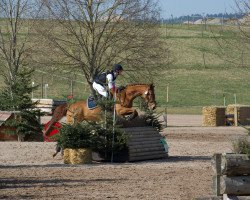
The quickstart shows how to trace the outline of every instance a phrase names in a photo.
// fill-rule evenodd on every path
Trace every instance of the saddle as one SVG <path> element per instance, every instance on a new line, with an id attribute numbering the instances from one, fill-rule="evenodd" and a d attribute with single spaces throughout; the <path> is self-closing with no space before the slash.
<path id="1" fill-rule="evenodd" d="M 100 96 L 98 96 L 96 100 L 94 97 L 90 96 L 89 96 L 87 100 L 87 108 L 90 110 L 92 110 L 98 107 L 102 107 L 100 108 L 110 111 L 112 111 L 113 108 L 112 103 L 113 105 L 113 100 L 109 100 L 104 97 Z"/>
<path id="2" fill-rule="evenodd" d="M 98 106 L 94 98 L 95 97 L 89 96 L 87 100 L 87 105 L 88 109 L 90 109 L 91 110 L 97 108 L 95 107 L 99 107 Z"/>

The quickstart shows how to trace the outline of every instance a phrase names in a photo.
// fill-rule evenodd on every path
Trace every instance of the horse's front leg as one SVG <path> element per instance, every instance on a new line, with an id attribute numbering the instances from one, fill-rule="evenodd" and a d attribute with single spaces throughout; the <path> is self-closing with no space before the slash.
<path id="1" fill-rule="evenodd" d="M 120 106 L 116 106 L 116 111 L 118 115 L 125 117 L 126 115 L 130 115 L 128 117 L 129 120 L 131 120 L 138 116 L 138 111 L 137 113 L 136 109 L 131 108 L 127 108 Z"/>
<path id="2" fill-rule="evenodd" d="M 61 150 L 61 152 L 63 156 L 63 151 L 61 147 L 57 145 L 56 148 L 56 150 L 54 154 L 53 155 L 53 159 Z"/>

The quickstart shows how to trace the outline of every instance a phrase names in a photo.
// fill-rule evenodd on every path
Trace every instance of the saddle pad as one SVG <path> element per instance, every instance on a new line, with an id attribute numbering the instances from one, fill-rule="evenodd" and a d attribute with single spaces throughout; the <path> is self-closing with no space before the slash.
<path id="1" fill-rule="evenodd" d="M 97 107 L 97 105 L 93 97 L 88 97 L 87 102 L 88 109 L 93 109 Z"/>

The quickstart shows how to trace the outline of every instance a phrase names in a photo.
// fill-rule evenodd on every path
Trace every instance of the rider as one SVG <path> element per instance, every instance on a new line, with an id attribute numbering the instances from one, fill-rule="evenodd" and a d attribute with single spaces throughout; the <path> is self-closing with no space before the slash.
<path id="1" fill-rule="evenodd" d="M 107 98 L 109 97 L 109 92 L 106 90 L 110 89 L 108 90 L 112 89 L 113 93 L 116 90 L 115 81 L 118 76 L 118 75 L 122 74 L 123 70 L 123 67 L 119 64 L 115 64 L 112 69 L 112 70 L 105 73 L 100 74 L 100 75 L 95 77 L 94 80 L 93 85 L 93 89 L 95 90 L 101 95 Z"/>

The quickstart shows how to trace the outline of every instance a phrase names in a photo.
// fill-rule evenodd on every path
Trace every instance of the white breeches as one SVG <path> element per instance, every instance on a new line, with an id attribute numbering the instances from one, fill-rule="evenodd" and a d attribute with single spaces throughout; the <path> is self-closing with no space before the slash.
<path id="1" fill-rule="evenodd" d="M 108 93 L 105 88 L 101 85 L 95 82 L 93 82 L 93 86 L 92 84 L 94 91 L 95 89 L 98 93 L 107 98 L 108 97 Z"/>

